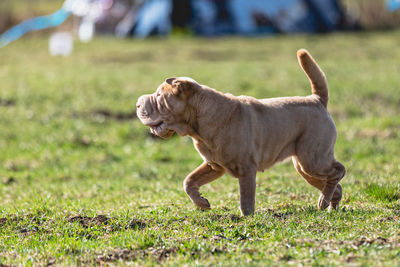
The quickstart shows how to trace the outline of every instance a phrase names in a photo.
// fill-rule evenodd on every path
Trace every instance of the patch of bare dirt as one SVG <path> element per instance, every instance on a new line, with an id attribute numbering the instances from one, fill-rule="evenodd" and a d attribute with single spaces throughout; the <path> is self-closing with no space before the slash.
<path id="1" fill-rule="evenodd" d="M 22 215 L 11 215 L 7 218 L 0 218 L 0 225 L 9 221 L 12 222 L 23 221 L 25 220 L 33 223 L 40 224 L 47 221 L 48 219 L 43 215 L 28 214 L 24 214 Z"/>
<path id="2" fill-rule="evenodd" d="M 168 258 L 177 253 L 178 249 L 176 248 L 146 248 L 148 249 L 140 250 L 117 249 L 105 255 L 99 255 L 96 259 L 96 264 L 107 264 L 107 263 L 121 260 L 124 261 L 133 261 L 150 256 L 156 259 L 160 262 Z"/>
<path id="3" fill-rule="evenodd" d="M 6 218 L 0 218 L 0 226 L 7 222 L 9 220 Z"/>
<path id="4" fill-rule="evenodd" d="M 9 224 L 17 224 L 16 231 L 23 236 L 27 236 L 31 234 L 38 233 L 47 235 L 51 233 L 46 227 L 50 220 L 44 216 L 37 215 L 31 214 L 26 214 L 24 215 L 12 215 L 8 217 L 0 218 L 0 227 Z"/>
<path id="5" fill-rule="evenodd" d="M 2 181 L 4 185 L 10 185 L 14 183 L 16 183 L 17 180 L 12 176 L 8 176 L 10 177 L 3 177 Z"/>
<path id="6" fill-rule="evenodd" d="M 278 219 L 283 220 L 292 215 L 293 215 L 293 212 L 289 211 L 283 212 L 276 212 L 276 211 L 272 209 L 268 209 L 266 213 L 266 216 L 270 218 L 274 218 Z"/>
<path id="7" fill-rule="evenodd" d="M 0 226 L 1 226 L 9 222 L 14 222 L 19 220 L 19 218 L 15 216 L 13 217 L 6 218 L 4 217 L 5 218 L 0 218 Z"/>
<path id="8" fill-rule="evenodd" d="M 37 233 L 37 232 L 49 234 L 50 232 L 41 228 L 37 227 L 38 226 L 35 226 L 31 227 L 25 227 L 20 229 L 19 232 L 21 234 L 24 236 L 32 233 Z"/>
<path id="9" fill-rule="evenodd" d="M 140 220 L 134 219 L 132 219 L 129 223 L 126 228 L 135 229 L 135 230 L 138 229 L 143 229 L 147 227 L 147 224 L 144 222 Z"/>
<path id="10" fill-rule="evenodd" d="M 132 261 L 136 259 L 145 257 L 148 255 L 146 251 L 142 250 L 137 251 L 133 250 L 125 249 L 117 249 L 105 255 L 101 255 L 96 258 L 96 262 L 98 263 L 102 263 L 116 261 L 120 260 L 127 261 Z"/>
<path id="11" fill-rule="evenodd" d="M 92 217 L 85 216 L 79 215 L 75 215 L 68 218 L 67 221 L 71 223 L 73 222 L 77 222 L 83 226 L 83 227 L 88 228 L 95 225 L 99 226 L 101 225 L 106 226 L 108 232 L 111 232 L 120 230 L 125 226 L 116 225 L 112 224 L 111 222 L 112 218 L 110 218 L 104 215 L 99 215 Z M 147 227 L 147 225 L 144 221 L 133 218 L 125 227 L 125 229 L 128 229 L 141 230 Z"/>
<path id="12" fill-rule="evenodd" d="M 371 238 L 363 237 L 358 240 L 354 242 L 353 241 L 353 245 L 357 247 L 357 248 L 364 245 L 370 245 L 374 243 L 375 244 L 379 244 L 381 245 L 388 244 L 392 241 L 386 238 L 381 237 L 373 238 Z M 396 242 L 398 242 L 397 240 Z"/>
<path id="13" fill-rule="evenodd" d="M 8 107 L 10 106 L 14 106 L 16 105 L 16 101 L 13 99 L 8 99 L 0 98 L 0 106 Z"/>
<path id="14" fill-rule="evenodd" d="M 243 217 L 233 214 L 234 215 L 228 215 L 214 214 L 210 214 L 210 218 L 214 221 L 226 220 L 227 219 L 233 222 L 239 222 L 244 219 L 243 218 Z"/>
<path id="15" fill-rule="evenodd" d="M 173 255 L 177 253 L 178 249 L 176 248 L 160 248 L 156 249 L 151 249 L 150 252 L 152 256 L 158 259 L 158 261 L 161 261 L 168 258 Z"/>
<path id="16" fill-rule="evenodd" d="M 94 217 L 90 217 L 78 215 L 76 215 L 67 219 L 68 222 L 79 222 L 82 226 L 86 227 L 86 228 L 91 226 L 92 225 L 107 225 L 109 221 L 109 218 L 104 215 L 98 215 Z"/>

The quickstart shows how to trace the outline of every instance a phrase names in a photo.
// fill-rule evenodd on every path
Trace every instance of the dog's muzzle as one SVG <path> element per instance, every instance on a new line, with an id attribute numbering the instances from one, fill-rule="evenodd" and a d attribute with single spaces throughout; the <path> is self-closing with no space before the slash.
<path id="1" fill-rule="evenodd" d="M 140 120 L 144 125 L 149 126 L 152 133 L 163 138 L 169 138 L 174 132 L 174 130 L 169 129 L 166 123 L 162 119 L 160 114 L 157 108 L 157 104 L 156 99 L 154 95 L 142 95 L 138 100 L 136 105 L 137 111 L 137 115 Z"/>

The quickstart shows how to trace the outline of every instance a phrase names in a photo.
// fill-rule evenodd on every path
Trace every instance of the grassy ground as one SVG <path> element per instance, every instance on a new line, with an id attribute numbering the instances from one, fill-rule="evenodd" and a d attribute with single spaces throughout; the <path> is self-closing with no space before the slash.
<path id="1" fill-rule="evenodd" d="M 400 91 L 399 46 L 400 32 L 366 34 L 345 34 L 247 39 L 234 38 L 149 40 L 145 41 L 98 39 L 88 44 L 76 44 L 74 54 L 66 58 L 48 56 L 46 39 L 22 39 L 0 51 L 0 265 L 72 265 L 76 264 L 151 265 L 162 263 L 168 265 L 274 265 L 399 265 L 400 251 Z M 297 174 L 289 161 L 257 175 L 256 215 L 248 218 L 239 217 L 238 181 L 226 175 L 202 189 L 214 209 L 204 212 L 196 209 L 182 190 L 183 178 L 202 162 L 188 138 L 175 137 L 166 141 L 151 137 L 133 114 L 137 97 L 144 93 L 151 93 L 168 76 L 190 76 L 221 91 L 263 97 L 306 95 L 311 91 L 308 82 L 297 63 L 295 52 L 300 47 L 308 48 L 327 74 L 331 95 L 329 109 L 338 127 L 337 157 L 347 168 L 348 172 L 343 181 L 344 197 L 340 211 L 329 213 L 316 210 L 318 193 Z"/>

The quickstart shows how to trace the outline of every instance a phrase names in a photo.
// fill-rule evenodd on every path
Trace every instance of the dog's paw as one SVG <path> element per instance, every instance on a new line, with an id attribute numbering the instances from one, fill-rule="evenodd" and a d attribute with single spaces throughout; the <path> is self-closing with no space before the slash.
<path id="1" fill-rule="evenodd" d="M 200 208 L 203 209 L 211 209 L 211 206 L 209 202 L 206 198 L 203 197 L 199 197 L 201 198 L 196 201 L 194 201 L 194 204 Z"/>
<path id="2" fill-rule="evenodd" d="M 325 210 L 330 204 L 325 198 L 323 194 L 321 194 L 319 198 L 318 205 L 318 209 L 321 210 Z"/>

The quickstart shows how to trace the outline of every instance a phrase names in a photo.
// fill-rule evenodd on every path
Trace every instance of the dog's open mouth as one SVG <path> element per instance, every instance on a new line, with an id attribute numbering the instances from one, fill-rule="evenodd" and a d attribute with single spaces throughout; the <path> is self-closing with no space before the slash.
<path id="1" fill-rule="evenodd" d="M 164 123 L 162 120 L 161 122 L 160 122 L 156 124 L 149 125 L 149 127 L 150 127 L 152 131 L 156 131 L 159 127 L 161 130 L 161 128 Z"/>
<path id="2" fill-rule="evenodd" d="M 155 135 L 159 136 L 163 138 L 169 138 L 174 132 L 174 130 L 168 129 L 166 125 L 163 121 L 157 123 L 148 125 L 150 128 L 151 133 L 152 133 Z"/>

